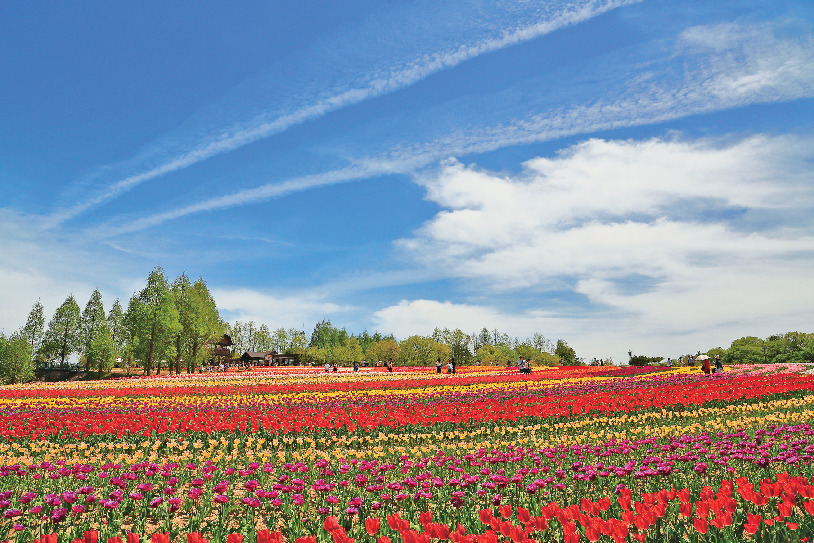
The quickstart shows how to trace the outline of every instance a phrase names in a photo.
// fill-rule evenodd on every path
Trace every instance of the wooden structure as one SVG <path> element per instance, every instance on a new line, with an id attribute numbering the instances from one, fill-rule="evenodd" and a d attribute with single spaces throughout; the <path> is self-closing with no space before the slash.
<path id="1" fill-rule="evenodd" d="M 211 364 L 216 365 L 222 364 L 227 367 L 231 362 L 232 352 L 231 348 L 233 344 L 231 337 L 226 333 L 222 337 L 216 340 L 210 340 L 210 342 L 213 346 L 212 351 L 212 358 L 210 361 Z"/>

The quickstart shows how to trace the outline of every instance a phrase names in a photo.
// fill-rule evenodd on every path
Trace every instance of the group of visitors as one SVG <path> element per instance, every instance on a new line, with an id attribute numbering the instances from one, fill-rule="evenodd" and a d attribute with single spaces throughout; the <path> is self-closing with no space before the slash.
<path id="1" fill-rule="evenodd" d="M 701 370 L 708 375 L 711 373 L 723 373 L 723 365 L 721 360 L 720 355 L 715 355 L 714 362 L 715 365 L 714 370 L 711 367 L 711 360 L 705 356 L 702 360 Z"/>
<path id="2" fill-rule="evenodd" d="M 531 374 L 530 361 L 527 360 L 521 355 L 517 363 L 518 369 L 521 374 Z"/>
<path id="3" fill-rule="evenodd" d="M 456 374 L 456 365 L 454 357 L 448 360 L 446 365 L 448 374 Z M 436 361 L 436 370 L 437 374 L 442 374 L 442 362 L 439 356 Z"/>

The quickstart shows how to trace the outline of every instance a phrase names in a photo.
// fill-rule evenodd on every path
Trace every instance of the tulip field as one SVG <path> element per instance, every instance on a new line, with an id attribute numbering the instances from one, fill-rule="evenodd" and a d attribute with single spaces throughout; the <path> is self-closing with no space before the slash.
<path id="1" fill-rule="evenodd" d="M 814 375 L 810 366 L 790 365 L 728 366 L 723 374 L 705 375 L 697 368 L 633 367 L 536 368 L 527 376 L 512 368 L 466 367 L 451 375 L 426 368 L 327 373 L 315 368 L 258 368 L 240 373 L 204 374 L 0 387 L 0 540 L 19 543 L 94 542 L 363 543 L 470 543 L 678 541 L 811 541 L 814 533 L 814 427 Z"/>

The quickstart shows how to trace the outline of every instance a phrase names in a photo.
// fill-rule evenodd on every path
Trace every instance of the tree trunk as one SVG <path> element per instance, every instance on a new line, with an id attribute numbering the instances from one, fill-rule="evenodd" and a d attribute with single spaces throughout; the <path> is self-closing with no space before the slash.
<path id="1" fill-rule="evenodd" d="M 187 361 L 187 373 L 194 372 L 194 366 L 197 361 L 198 345 L 198 341 L 196 337 L 193 342 L 191 360 Z"/>
<path id="2" fill-rule="evenodd" d="M 181 338 L 179 333 L 176 337 L 176 348 L 175 369 L 175 373 L 180 374 L 181 347 Z"/>
<path id="3" fill-rule="evenodd" d="M 67 348 L 68 328 L 68 324 L 66 323 L 64 335 L 63 340 L 61 347 L 61 365 L 64 364 L 66 355 Z"/>
<path id="4" fill-rule="evenodd" d="M 154 351 L 155 335 L 156 321 L 155 323 L 155 319 L 152 324 L 151 331 L 149 348 L 146 369 L 146 375 L 149 376 L 151 372 L 152 366 L 152 360 Z"/>

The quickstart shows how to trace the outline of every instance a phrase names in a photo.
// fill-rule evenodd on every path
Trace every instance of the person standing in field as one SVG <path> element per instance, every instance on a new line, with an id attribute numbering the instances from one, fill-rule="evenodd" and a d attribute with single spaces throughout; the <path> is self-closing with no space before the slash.
<path id="1" fill-rule="evenodd" d="M 702 361 L 702 370 L 705 374 L 709 375 L 710 373 L 710 361 L 708 357 Z"/>
<path id="2" fill-rule="evenodd" d="M 437 374 L 441 374 L 442 372 L 442 364 L 439 356 L 436 361 L 436 370 Z"/>
<path id="3" fill-rule="evenodd" d="M 393 370 L 393 365 L 392 358 L 390 358 L 389 360 L 388 358 L 387 366 L 388 372 L 392 372 Z"/>

